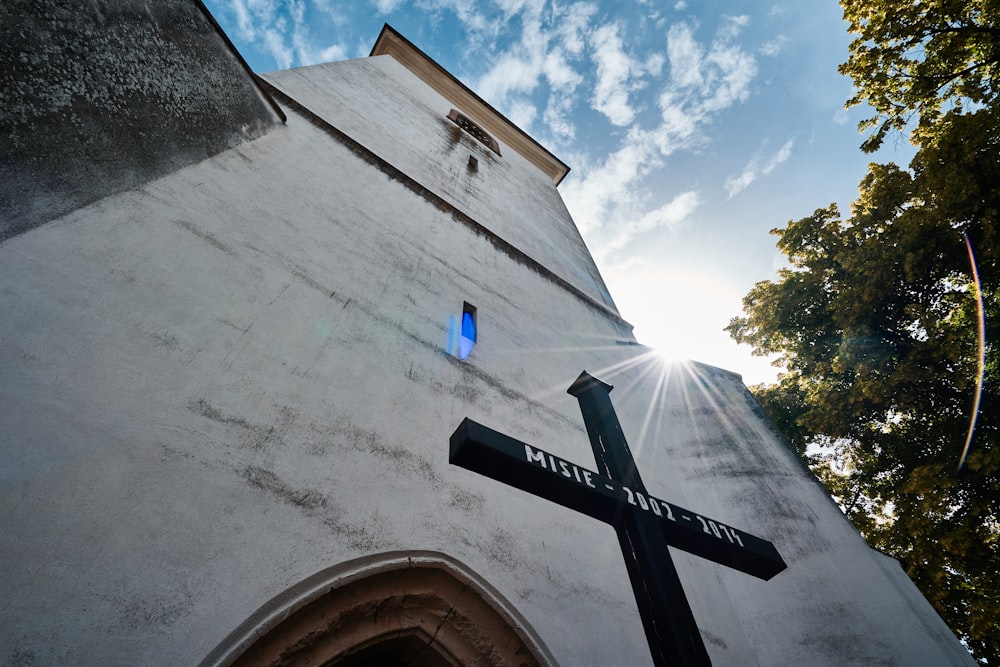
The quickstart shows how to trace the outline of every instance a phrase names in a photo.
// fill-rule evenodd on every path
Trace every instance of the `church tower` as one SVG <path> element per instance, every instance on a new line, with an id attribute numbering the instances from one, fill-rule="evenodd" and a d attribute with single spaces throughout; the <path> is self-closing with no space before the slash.
<path id="1" fill-rule="evenodd" d="M 697 528 L 697 540 L 664 529 L 699 642 L 714 665 L 972 665 L 968 655 L 894 561 L 869 548 L 770 424 L 736 374 L 694 363 L 666 364 L 631 336 L 558 192 L 569 167 L 389 26 L 383 28 L 369 57 L 260 75 L 252 73 L 200 1 L 122 2 L 104 4 L 12 3 L 0 12 L 12 38 L 0 64 L 8 106 L 0 139 L 0 518 L 0 663 L 15 665 L 647 665 L 653 664 L 634 579 L 608 514 L 641 513 L 640 529 L 669 521 Z M 590 446 L 608 435 L 592 428 L 580 393 L 612 386 L 617 420 L 640 477 L 606 475 Z M 772 545 L 785 568 L 759 577 L 722 563 L 756 536 Z M 479 471 L 455 454 L 462 432 L 474 442 L 510 444 L 523 459 L 505 481 L 506 459 L 489 457 Z M 596 510 L 573 505 L 592 491 L 620 501 Z M 526 464 L 541 488 L 518 481 Z"/>

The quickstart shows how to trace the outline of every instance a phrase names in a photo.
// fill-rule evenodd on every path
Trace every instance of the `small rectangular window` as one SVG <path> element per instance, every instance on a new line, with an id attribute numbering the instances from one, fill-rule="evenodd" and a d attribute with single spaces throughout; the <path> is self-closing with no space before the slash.
<path id="1" fill-rule="evenodd" d="M 477 340 L 477 326 L 476 317 L 477 309 L 466 302 L 463 305 L 463 312 L 462 316 L 458 355 L 460 359 L 464 360 L 468 358 Z"/>
<path id="2" fill-rule="evenodd" d="M 462 313 L 458 315 L 452 315 L 449 321 L 447 350 L 449 354 L 465 361 L 470 355 L 478 337 L 477 311 L 476 307 L 464 301 Z"/>

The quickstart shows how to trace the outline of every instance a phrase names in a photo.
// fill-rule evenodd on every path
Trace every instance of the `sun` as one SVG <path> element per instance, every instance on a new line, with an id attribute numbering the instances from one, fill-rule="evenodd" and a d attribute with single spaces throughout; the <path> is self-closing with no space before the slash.
<path id="1" fill-rule="evenodd" d="M 658 347 L 649 346 L 651 354 L 654 360 L 658 361 L 666 365 L 673 365 L 690 357 L 684 353 L 680 347 L 671 345 L 665 345 Z"/>

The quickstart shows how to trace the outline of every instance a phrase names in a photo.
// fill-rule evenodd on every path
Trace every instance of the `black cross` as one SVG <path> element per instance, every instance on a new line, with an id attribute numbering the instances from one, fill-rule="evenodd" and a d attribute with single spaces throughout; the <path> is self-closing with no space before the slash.
<path id="1" fill-rule="evenodd" d="M 583 372 L 567 391 L 578 399 L 600 473 L 595 473 L 481 425 L 466 418 L 451 437 L 449 462 L 547 499 L 612 525 L 616 530 L 655 666 L 707 666 L 712 665 L 667 548 L 669 545 L 768 581 L 787 566 L 771 543 L 685 509 L 650 496 L 639 475 L 609 396 L 612 386 Z"/>

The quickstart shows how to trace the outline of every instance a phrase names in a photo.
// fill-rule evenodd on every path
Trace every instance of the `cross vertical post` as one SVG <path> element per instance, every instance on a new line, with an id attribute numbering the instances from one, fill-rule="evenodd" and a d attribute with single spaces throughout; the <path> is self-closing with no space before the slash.
<path id="1" fill-rule="evenodd" d="M 656 666 L 709 667 L 711 662 L 667 548 L 667 542 L 659 521 L 653 515 L 624 511 L 614 524 L 653 659 Z M 600 473 L 617 480 L 648 497 L 609 396 L 612 386 L 584 372 L 568 389 L 568 393 L 577 398 Z"/>

